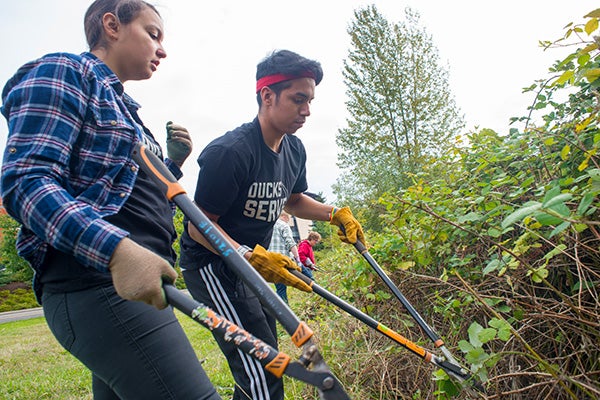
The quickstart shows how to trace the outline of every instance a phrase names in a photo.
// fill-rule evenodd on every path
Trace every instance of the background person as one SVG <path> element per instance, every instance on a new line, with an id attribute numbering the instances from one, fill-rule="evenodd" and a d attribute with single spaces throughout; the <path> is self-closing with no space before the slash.
<path id="1" fill-rule="evenodd" d="M 292 231 L 289 225 L 289 214 L 283 211 L 274 225 L 270 244 L 268 250 L 274 252 L 282 254 L 295 260 L 298 265 L 301 265 L 298 249 L 294 240 Z M 276 293 L 288 304 L 287 287 L 284 283 L 275 283 L 276 289 Z"/>
<path id="2" fill-rule="evenodd" d="M 301 241 L 298 246 L 298 252 L 303 273 L 310 278 L 313 279 L 312 271 L 316 270 L 317 268 L 315 261 L 313 247 L 321 241 L 321 235 L 317 232 L 311 230 L 308 234 L 307 239 Z"/>
<path id="3" fill-rule="evenodd" d="M 256 96 L 259 108 L 257 117 L 212 141 L 200 154 L 198 161 L 200 167 L 194 201 L 237 250 L 269 282 L 286 284 L 308 292 L 313 289 L 289 273 L 288 269 L 300 269 L 292 259 L 281 254 L 267 251 L 274 225 L 283 209 L 298 217 L 313 220 L 329 221 L 337 226 L 343 225 L 346 233 L 338 232 L 342 240 L 354 243 L 358 237 L 364 242 L 363 230 L 347 207 L 338 210 L 330 205 L 325 205 L 303 194 L 307 190 L 306 171 L 306 154 L 303 144 L 294 134 L 303 126 L 310 114 L 310 105 L 323 74 L 320 64 L 287 50 L 279 50 L 269 55 L 256 66 Z M 206 240 L 192 224 L 186 224 L 181 240 L 181 266 L 186 285 L 193 297 L 268 344 L 277 349 L 276 320 L 264 309 L 256 296 L 227 266 Z M 236 383 L 234 399 L 283 399 L 283 381 L 263 369 L 260 363 L 220 338 L 215 337 L 227 359 Z"/>
<path id="4" fill-rule="evenodd" d="M 162 159 L 162 149 L 137 115 L 139 105 L 123 91 L 125 81 L 149 79 L 166 56 L 162 43 L 164 30 L 162 19 L 154 7 L 142 0 L 96 0 L 87 9 L 84 25 L 90 51 L 81 54 L 53 53 L 24 65 L 7 83 L 2 93 L 2 113 L 8 121 L 9 133 L 3 161 L 1 190 L 5 208 L 22 226 L 17 242 L 18 251 L 34 268 L 34 289 L 50 329 L 60 344 L 91 370 L 94 399 L 219 399 L 171 308 L 167 306 L 161 280 L 175 281 L 177 275 L 174 269 L 175 255 L 172 245 L 176 237 L 172 216 L 173 208 L 153 182 L 131 159 L 135 143 L 142 142 Z M 182 177 L 180 167 L 191 152 L 192 144 L 189 133 L 182 126 L 167 123 L 167 166 L 178 177 Z"/>

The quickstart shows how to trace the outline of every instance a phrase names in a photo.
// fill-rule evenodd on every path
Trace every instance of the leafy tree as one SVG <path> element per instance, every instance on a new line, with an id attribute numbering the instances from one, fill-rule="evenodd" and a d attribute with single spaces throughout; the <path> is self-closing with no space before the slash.
<path id="1" fill-rule="evenodd" d="M 2 236 L 0 239 L 0 265 L 4 268 L 0 276 L 0 283 L 17 282 L 29 282 L 33 276 L 33 271 L 25 260 L 18 255 L 15 245 L 20 224 L 8 215 L 4 214 L 0 216 L 0 229 Z"/>
<path id="2" fill-rule="evenodd" d="M 377 244 L 378 255 L 393 273 L 401 269 L 440 279 L 463 289 L 447 294 L 441 284 L 436 295 L 435 316 L 441 314 L 457 325 L 456 333 L 467 331 L 469 339 L 458 340 L 458 345 L 473 373 L 488 386 L 488 392 L 505 399 L 518 392 L 518 398 L 598 398 L 600 390 L 596 377 L 599 373 L 600 335 L 598 330 L 600 283 L 600 232 L 600 104 L 600 49 L 598 35 L 600 13 L 600 8 L 587 15 L 585 24 L 568 24 L 564 38 L 555 42 L 541 42 L 544 47 L 577 47 L 573 52 L 550 68 L 551 77 L 540 80 L 524 91 L 535 96 L 527 116 L 513 119 L 524 124 L 524 129 L 513 128 L 505 137 L 487 129 L 468 135 L 469 146 L 455 149 L 461 163 L 440 158 L 438 162 L 448 166 L 447 176 L 419 174 L 412 185 L 394 195 L 382 196 L 388 227 Z M 520 374 L 512 375 L 514 365 L 520 365 Z M 457 326 L 467 316 L 467 325 Z M 452 393 L 439 386 L 447 396 Z"/>
<path id="3" fill-rule="evenodd" d="M 416 173 L 432 162 L 432 159 L 446 152 L 449 139 L 464 127 L 464 122 L 448 88 L 447 71 L 440 65 L 438 53 L 430 35 L 419 24 L 419 14 L 407 8 L 405 12 L 406 21 L 391 25 L 373 5 L 354 12 L 355 18 L 348 30 L 352 43 L 343 71 L 349 99 L 346 103 L 350 116 L 347 128 L 339 130 L 336 140 L 341 152 L 337 162 L 343 172 L 333 188 L 339 199 L 352 206 L 361 205 L 365 208 L 374 204 L 377 198 L 384 192 L 405 187 L 412 183 L 409 173 Z"/>

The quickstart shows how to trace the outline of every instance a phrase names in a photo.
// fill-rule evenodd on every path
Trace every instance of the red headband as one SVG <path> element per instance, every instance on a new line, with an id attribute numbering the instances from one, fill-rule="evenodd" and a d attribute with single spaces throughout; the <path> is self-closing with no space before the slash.
<path id="1" fill-rule="evenodd" d="M 268 75 L 261 78 L 257 81 L 256 86 L 256 93 L 258 93 L 263 87 L 268 86 L 285 81 L 295 79 L 306 77 L 316 79 L 312 71 L 308 70 L 296 75 L 278 74 Z"/>

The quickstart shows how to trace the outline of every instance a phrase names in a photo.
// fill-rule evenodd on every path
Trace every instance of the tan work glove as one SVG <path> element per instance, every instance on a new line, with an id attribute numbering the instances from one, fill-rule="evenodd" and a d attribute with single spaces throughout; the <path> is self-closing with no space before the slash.
<path id="1" fill-rule="evenodd" d="M 312 292 L 312 288 L 304 282 L 290 273 L 288 269 L 296 270 L 301 272 L 301 268 L 290 258 L 278 253 L 268 251 L 260 245 L 256 245 L 248 261 L 260 274 L 266 281 L 274 283 L 281 283 L 306 292 Z"/>
<path id="2" fill-rule="evenodd" d="M 123 238 L 117 246 L 109 262 L 109 267 L 117 294 L 126 300 L 139 301 L 149 304 L 159 309 L 163 309 L 167 307 L 166 295 L 162 287 L 163 280 L 172 283 L 177 277 L 177 273 L 166 260 L 128 238 Z"/>
<path id="3" fill-rule="evenodd" d="M 180 168 L 191 153 L 192 151 L 192 142 L 191 137 L 186 128 L 182 126 L 175 124 L 171 121 L 168 121 L 166 125 L 167 137 L 167 157 L 177 164 Z"/>
<path id="4" fill-rule="evenodd" d="M 361 225 L 354 217 L 349 207 L 345 207 L 338 209 L 334 209 L 330 222 L 330 224 L 339 227 L 338 236 L 344 242 L 352 244 L 356 243 L 357 239 L 366 246 L 366 240 Z"/>

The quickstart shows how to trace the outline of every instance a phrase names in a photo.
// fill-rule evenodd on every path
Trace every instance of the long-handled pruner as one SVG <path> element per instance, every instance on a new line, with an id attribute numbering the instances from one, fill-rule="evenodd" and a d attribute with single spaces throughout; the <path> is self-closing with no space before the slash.
<path id="1" fill-rule="evenodd" d="M 340 383 L 327 366 L 312 338 L 313 331 L 293 313 L 249 263 L 232 247 L 224 236 L 186 194 L 184 189 L 159 158 L 138 142 L 133 152 L 133 159 L 155 182 L 163 191 L 167 198 L 175 203 L 219 254 L 225 262 L 256 295 L 264 306 L 281 324 L 291 337 L 294 344 L 303 350 L 299 362 L 285 362 L 287 356 L 265 345 L 232 323 L 210 311 L 209 328 L 215 329 L 217 325 L 225 328 L 216 331 L 223 333 L 223 337 L 228 341 L 234 331 L 237 338 L 233 343 L 248 354 L 258 359 L 271 372 L 278 376 L 285 374 L 315 386 L 321 399 L 330 400 L 350 400 Z M 171 304 L 199 322 L 206 321 L 205 314 L 209 316 L 209 309 L 165 285 L 167 297 Z M 258 344 L 258 349 L 253 345 Z"/>
<path id="2" fill-rule="evenodd" d="M 425 321 L 386 274 L 370 254 L 363 243 L 358 240 L 354 245 L 356 249 L 365 259 L 393 293 L 397 297 L 408 312 L 423 330 L 434 344 L 434 346 L 440 350 L 446 358 L 446 363 L 453 365 L 457 369 L 465 371 L 444 344 L 441 338 Z M 468 379 L 471 385 L 480 392 L 484 393 L 483 385 L 473 379 Z M 466 381 L 461 377 L 444 369 L 451 377 L 455 378 L 462 383 Z"/>
<path id="3" fill-rule="evenodd" d="M 331 374 L 320 357 L 315 346 L 304 347 L 304 352 L 299 361 L 290 362 L 290 357 L 286 354 L 277 350 L 216 313 L 208 307 L 180 291 L 171 284 L 165 284 L 164 288 L 169 304 L 176 308 L 216 334 L 233 342 L 240 350 L 253 357 L 267 370 L 279 378 L 284 374 L 314 386 L 318 389 L 322 399 L 349 399 L 339 384 Z M 307 363 L 313 364 L 313 371 L 307 370 Z"/>
<path id="4" fill-rule="evenodd" d="M 314 292 L 326 300 L 340 308 L 378 332 L 391 339 L 422 359 L 435 365 L 443 370 L 461 384 L 469 382 L 477 391 L 483 394 L 484 390 L 480 383 L 474 381 L 471 375 L 463 368 L 457 364 L 444 359 L 423 348 L 384 325 L 374 319 L 325 289 L 298 271 L 290 271 L 297 277 L 310 285 Z"/>

